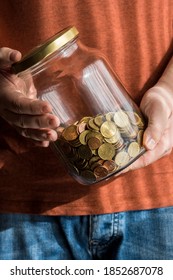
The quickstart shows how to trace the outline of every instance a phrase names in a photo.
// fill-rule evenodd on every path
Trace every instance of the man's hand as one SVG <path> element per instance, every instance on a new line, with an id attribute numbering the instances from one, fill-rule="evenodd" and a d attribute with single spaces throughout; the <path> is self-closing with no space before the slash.
<path id="1" fill-rule="evenodd" d="M 25 137 L 33 139 L 37 145 L 45 146 L 49 146 L 49 141 L 55 141 L 57 138 L 57 134 L 54 129 L 59 126 L 59 122 L 58 118 L 51 113 L 52 109 L 50 104 L 48 102 L 39 100 L 36 97 L 36 90 L 33 84 L 31 78 L 27 83 L 27 88 L 25 81 L 15 75 L 11 74 L 9 70 L 12 63 L 21 60 L 21 52 L 14 50 L 5 47 L 0 49 L 0 116 L 13 126 L 19 133 Z"/>
<path id="2" fill-rule="evenodd" d="M 148 165 L 154 162 L 162 157 L 171 153 L 173 145 L 173 81 L 173 58 L 169 64 L 162 76 L 156 85 L 147 91 L 144 96 L 141 102 L 141 110 L 148 120 L 148 126 L 144 132 L 143 143 L 147 151 L 136 161 L 121 173 L 131 170 L 140 168 Z"/>

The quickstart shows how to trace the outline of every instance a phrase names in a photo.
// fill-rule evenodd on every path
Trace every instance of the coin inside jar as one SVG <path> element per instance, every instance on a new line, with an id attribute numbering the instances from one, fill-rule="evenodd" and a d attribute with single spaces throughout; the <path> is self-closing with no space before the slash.
<path id="1" fill-rule="evenodd" d="M 99 148 L 101 144 L 101 143 L 100 139 L 96 138 L 97 137 L 93 137 L 89 139 L 87 143 L 91 150 L 94 150 Z"/>
<path id="2" fill-rule="evenodd" d="M 98 166 L 96 167 L 95 167 L 94 171 L 94 175 L 97 177 L 104 177 L 108 175 L 108 170 L 103 166 Z"/>
<path id="3" fill-rule="evenodd" d="M 77 139 L 78 135 L 77 130 L 77 126 L 75 125 L 71 125 L 69 126 L 63 130 L 62 134 L 63 134 L 64 139 L 68 141 L 68 140 L 71 141 Z"/>
<path id="4" fill-rule="evenodd" d="M 115 160 L 115 162 L 118 166 L 123 167 L 121 166 L 126 166 L 128 163 L 130 158 L 127 152 L 125 151 L 121 151 L 116 155 Z"/>
<path id="5" fill-rule="evenodd" d="M 120 109 L 115 112 L 108 112 L 104 114 L 99 114 L 95 116 L 87 116 L 66 127 L 61 126 L 61 127 L 58 131 L 59 138 L 56 142 L 57 147 L 61 149 L 66 159 L 71 167 L 71 172 L 77 173 L 73 175 L 80 176 L 80 180 L 90 184 L 101 180 L 108 177 L 122 169 L 133 161 L 144 150 L 142 146 L 142 140 L 144 129 L 141 124 L 143 121 L 140 116 L 138 116 L 137 112 L 132 112 L 128 113 Z M 133 122 L 131 122 L 132 116 L 133 118 Z"/>
<path id="6" fill-rule="evenodd" d="M 110 121 L 105 121 L 101 126 L 100 131 L 103 136 L 107 138 L 109 138 L 115 135 L 117 128 L 114 122 Z"/>
<path id="7" fill-rule="evenodd" d="M 101 145 L 98 150 L 98 155 L 99 155 L 101 159 L 107 160 L 111 160 L 115 155 L 115 149 L 112 145 L 108 143 L 105 143 Z"/>
<path id="8" fill-rule="evenodd" d="M 117 167 L 117 166 L 114 160 L 106 160 L 103 164 L 103 165 L 108 171 L 109 172 L 110 172 L 114 171 Z"/>
<path id="9" fill-rule="evenodd" d="M 129 125 L 129 119 L 127 115 L 124 111 L 120 110 L 116 112 L 115 112 L 114 116 L 114 120 L 115 124 L 119 127 L 125 127 Z"/>
<path id="10" fill-rule="evenodd" d="M 139 154 L 140 150 L 140 147 L 138 143 L 137 142 L 133 142 L 129 144 L 128 149 L 128 153 L 130 157 L 135 157 Z"/>

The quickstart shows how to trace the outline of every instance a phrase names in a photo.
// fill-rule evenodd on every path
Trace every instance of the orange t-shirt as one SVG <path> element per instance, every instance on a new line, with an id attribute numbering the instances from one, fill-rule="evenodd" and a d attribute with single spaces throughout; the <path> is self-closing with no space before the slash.
<path id="1" fill-rule="evenodd" d="M 123 0 L 73 0 L 69 1 L 55 0 L 35 0 L 29 1 L 17 0 L 13 1 L 7 0 L 0 2 L 0 46 L 7 46 L 21 51 L 25 53 L 60 30 L 70 25 L 75 25 L 79 31 L 81 41 L 88 46 L 98 48 L 107 56 L 116 72 L 131 96 L 138 105 L 146 90 L 156 83 L 172 55 L 173 48 L 172 44 L 173 26 L 173 0 L 133 0 L 129 1 Z M 147 167 L 121 175 L 112 181 L 108 181 L 105 185 L 101 184 L 88 186 L 81 185 L 71 178 L 50 148 L 32 148 L 28 140 L 19 135 L 4 120 L 0 118 L 0 212 L 10 212 L 35 213 L 53 215 L 74 215 L 107 213 L 119 211 L 147 209 L 173 205 L 173 154 L 165 157 Z"/>

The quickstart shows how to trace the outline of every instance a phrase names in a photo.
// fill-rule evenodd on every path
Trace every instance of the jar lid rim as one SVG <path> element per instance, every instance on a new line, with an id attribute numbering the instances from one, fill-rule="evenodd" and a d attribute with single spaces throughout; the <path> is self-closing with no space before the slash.
<path id="1" fill-rule="evenodd" d="M 60 31 L 40 45 L 39 45 L 34 48 L 28 53 L 18 62 L 14 63 L 12 66 L 12 71 L 15 75 L 16 74 L 25 70 L 31 67 L 42 60 L 43 59 L 47 57 L 64 46 L 69 42 L 78 36 L 79 32 L 75 26 L 70 26 Z"/>

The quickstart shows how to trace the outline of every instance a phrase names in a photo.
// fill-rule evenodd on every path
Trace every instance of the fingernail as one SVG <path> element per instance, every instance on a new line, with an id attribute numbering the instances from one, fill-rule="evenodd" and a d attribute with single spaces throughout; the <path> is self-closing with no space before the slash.
<path id="1" fill-rule="evenodd" d="M 51 141 L 56 141 L 57 139 L 57 133 L 56 132 L 52 130 L 52 131 L 47 132 L 48 140 Z"/>
<path id="2" fill-rule="evenodd" d="M 49 119 L 49 124 L 50 126 L 55 128 L 59 126 L 59 121 L 56 119 Z"/>
<path id="3" fill-rule="evenodd" d="M 156 144 L 155 140 L 152 138 L 148 138 L 146 142 L 146 146 L 149 150 L 153 150 L 155 148 Z"/>
<path id="4" fill-rule="evenodd" d="M 42 112 L 44 113 L 48 113 L 52 110 L 46 105 L 42 107 Z"/>
<path id="5" fill-rule="evenodd" d="M 49 141 L 42 141 L 42 147 L 48 147 L 49 145 Z"/>
<path id="6" fill-rule="evenodd" d="M 49 134 L 47 133 L 43 133 L 42 135 L 42 139 L 43 139 L 47 140 L 49 136 Z"/>

